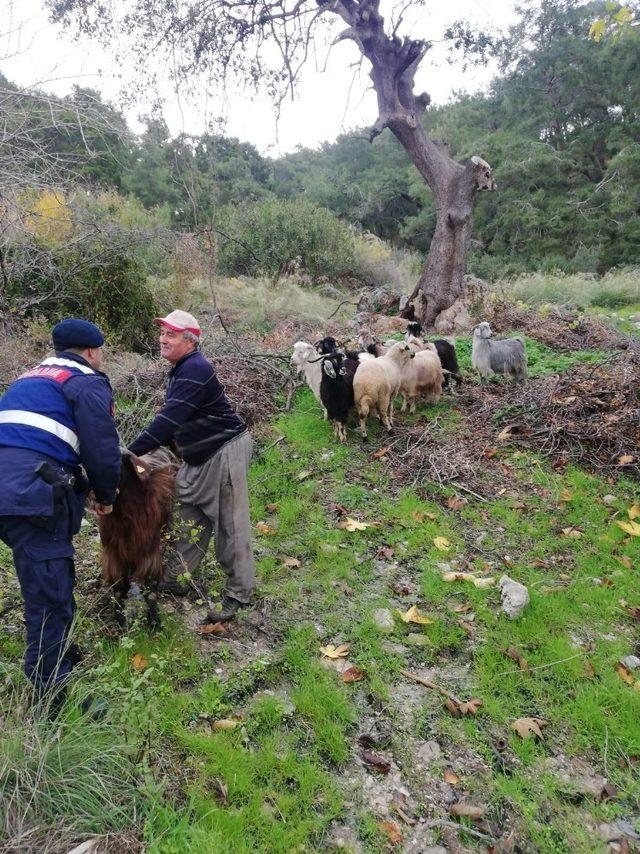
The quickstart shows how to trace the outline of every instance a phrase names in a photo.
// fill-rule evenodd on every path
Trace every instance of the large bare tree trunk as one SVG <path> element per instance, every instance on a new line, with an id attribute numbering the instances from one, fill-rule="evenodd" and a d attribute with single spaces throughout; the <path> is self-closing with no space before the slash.
<path id="1" fill-rule="evenodd" d="M 478 189 L 495 189 L 490 166 L 479 157 L 473 157 L 463 165 L 450 157 L 445 145 L 428 137 L 421 120 L 430 98 L 427 93 L 416 95 L 413 91 L 416 70 L 430 47 L 426 42 L 386 34 L 378 0 L 318 0 L 321 7 L 342 17 L 349 26 L 337 39 L 353 39 L 372 66 L 371 75 L 378 102 L 379 116 L 371 132 L 371 140 L 387 126 L 406 150 L 411 160 L 435 195 L 437 215 L 436 226 L 425 268 L 412 295 L 417 316 L 427 325 L 431 325 L 439 313 L 452 305 L 462 291 L 472 224 L 472 214 L 475 195 Z"/>

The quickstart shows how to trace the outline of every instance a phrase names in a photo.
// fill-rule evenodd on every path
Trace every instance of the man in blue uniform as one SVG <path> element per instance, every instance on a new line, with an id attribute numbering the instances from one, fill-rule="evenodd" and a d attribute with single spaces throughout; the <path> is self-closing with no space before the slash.
<path id="1" fill-rule="evenodd" d="M 113 416 L 113 396 L 107 376 L 101 372 L 103 335 L 93 323 L 71 317 L 57 324 L 51 332 L 56 354 L 14 380 L 0 401 L 0 538 L 11 548 L 25 604 L 26 634 L 25 672 L 41 697 L 53 688 L 57 706 L 64 696 L 64 683 L 78 656 L 68 637 L 75 610 L 73 591 L 75 577 L 72 539 L 79 529 L 89 488 L 93 489 L 93 508 L 99 515 L 110 513 L 116 496 L 121 460 L 118 437 Z"/>

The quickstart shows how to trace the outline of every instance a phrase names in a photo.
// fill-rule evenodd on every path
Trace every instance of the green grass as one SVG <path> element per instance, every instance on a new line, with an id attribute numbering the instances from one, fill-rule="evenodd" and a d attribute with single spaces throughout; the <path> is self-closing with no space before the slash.
<path id="1" fill-rule="evenodd" d="M 265 650 L 251 651 L 262 635 L 246 628 L 240 648 L 224 641 L 202 642 L 176 617 L 165 616 L 162 632 L 149 637 L 143 626 L 116 640 L 90 612 L 82 614 L 77 633 L 92 655 L 74 687 L 63 734 L 41 721 L 41 741 L 25 740 L 24 721 L 12 714 L 0 741 L 12 764 L 0 774 L 1 796 L 16 790 L 15 779 L 30 780 L 32 764 L 55 749 L 59 766 L 46 765 L 46 787 L 32 800 L 33 819 L 52 822 L 54 786 L 67 798 L 58 818 L 70 848 L 80 832 L 130 832 L 153 852 L 323 851 L 332 821 L 351 825 L 365 851 L 384 850 L 389 843 L 377 823 L 390 817 L 371 806 L 362 783 L 368 773 L 356 762 L 357 736 L 377 722 L 393 736 L 385 755 L 394 757 L 419 813 L 450 818 L 421 793 L 430 780 L 413 764 L 420 741 L 436 737 L 445 756 L 480 757 L 491 770 L 475 770 L 462 759 L 457 796 L 486 804 L 490 827 L 501 827 L 505 816 L 515 823 L 523 847 L 547 852 L 605 850 L 587 825 L 639 813 L 640 780 L 625 758 L 640 754 L 640 693 L 618 676 L 615 662 L 635 649 L 637 630 L 621 602 L 638 606 L 640 538 L 628 537 L 616 524 L 638 498 L 638 486 L 622 479 L 615 485 L 571 466 L 558 474 L 528 451 L 500 448 L 519 496 L 469 504 L 454 512 L 444 502 L 450 491 L 430 485 L 423 495 L 397 484 L 386 462 L 371 458 L 377 442 L 337 445 L 307 389 L 296 397 L 294 410 L 276 421 L 250 471 L 252 520 L 270 526 L 255 538 L 261 601 L 270 617 Z M 543 767 L 545 758 L 559 754 L 583 757 L 616 785 L 616 797 L 604 803 L 579 799 Z M 511 622 L 501 613 L 498 589 L 444 581 L 438 564 L 483 570 L 496 579 L 504 572 L 527 585 L 532 601 L 520 619 Z M 454 719 L 443 707 L 441 695 L 402 678 L 401 668 L 424 674 L 462 698 L 479 697 L 483 703 L 477 718 Z M 362 680 L 346 685 L 337 669 L 321 657 L 320 646 L 351 643 L 347 661 L 365 674 Z M 77 703 L 87 689 L 108 699 L 110 711 L 102 725 L 78 718 Z M 521 740 L 510 727 L 515 718 L 529 716 L 546 719 L 543 741 Z M 514 764 L 509 775 L 494 768 L 492 744 L 502 739 Z M 427 410 L 464 435 L 462 418 L 445 403 Z M 352 532 L 339 528 L 335 504 L 372 527 Z M 0 632 L 2 654 L 15 662 L 21 651 L 17 633 Z M 433 620 L 429 625 L 405 624 L 400 617 L 414 603 Z M 82 560 L 95 560 L 93 532 L 84 530 L 78 546 Z M 558 356 L 536 344 L 540 370 L 558 370 Z M 0 588 L 15 596 L 8 553 L 0 554 L 5 577 Z M 392 631 L 381 631 L 373 616 L 382 607 L 395 617 Z M 514 646 L 529 664 L 526 673 L 504 651 Z M 211 721 L 235 720 L 234 729 L 213 730 Z M 562 533 L 573 526 L 582 533 L 577 540 Z M 444 552 L 435 546 L 436 536 L 450 541 Z M 5 697 L 18 697 L 19 689 L 5 686 Z M 617 495 L 612 507 L 602 501 L 607 492 Z M 284 566 L 286 557 L 298 558 L 300 567 Z M 133 665 L 136 654 L 147 660 L 140 670 Z M 472 639 L 460 624 L 461 618 L 472 626 Z M 429 771 L 441 780 L 441 766 Z M 467 612 L 452 610 L 468 602 Z"/>

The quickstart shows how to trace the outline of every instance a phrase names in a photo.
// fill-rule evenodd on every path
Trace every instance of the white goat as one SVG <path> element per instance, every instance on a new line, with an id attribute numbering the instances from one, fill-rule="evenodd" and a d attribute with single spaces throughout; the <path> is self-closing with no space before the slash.
<path id="1" fill-rule="evenodd" d="M 440 359 L 434 346 L 429 344 L 426 349 L 420 349 L 409 342 L 414 352 L 415 356 L 404 365 L 401 372 L 401 393 L 403 400 L 401 411 L 406 411 L 408 405 L 411 413 L 415 412 L 417 398 L 424 397 L 428 403 L 437 403 L 442 394 L 444 375 Z"/>
<path id="2" fill-rule="evenodd" d="M 316 349 L 312 344 L 303 341 L 299 341 L 294 344 L 293 351 L 290 361 L 290 365 L 295 366 L 297 374 L 304 373 L 306 382 L 309 387 L 322 407 L 324 420 L 328 417 L 326 409 L 322 403 L 320 395 L 320 388 L 322 377 L 322 361 Z"/>
<path id="3" fill-rule="evenodd" d="M 492 374 L 512 374 L 515 382 L 527 380 L 527 357 L 524 342 L 518 338 L 514 338 L 491 340 L 493 334 L 489 322 L 482 322 L 474 328 L 471 359 L 472 365 L 480 375 L 481 383 Z"/>
<path id="4" fill-rule="evenodd" d="M 402 369 L 409 360 L 414 358 L 414 354 L 410 346 L 404 342 L 395 342 L 384 355 L 378 358 L 362 361 L 356 371 L 353 383 L 355 404 L 358 411 L 362 438 L 367 439 L 366 421 L 369 413 L 376 411 L 388 432 L 391 432 L 393 425 L 393 401 L 400 387 Z"/>

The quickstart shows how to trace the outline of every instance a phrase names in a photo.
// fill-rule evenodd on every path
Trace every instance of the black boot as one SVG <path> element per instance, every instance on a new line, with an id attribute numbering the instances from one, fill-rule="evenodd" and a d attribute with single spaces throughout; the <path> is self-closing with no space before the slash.
<path id="1" fill-rule="evenodd" d="M 238 610 L 243 607 L 247 607 L 247 605 L 232 597 L 224 594 L 220 602 L 218 603 L 208 612 L 206 621 L 210 623 L 221 622 L 226 622 L 232 620 L 235 616 Z"/>

